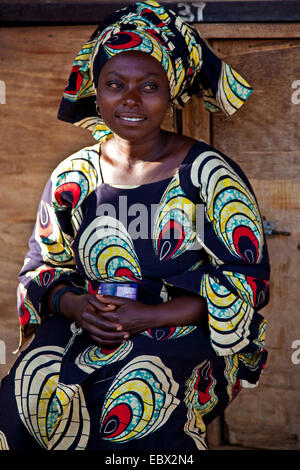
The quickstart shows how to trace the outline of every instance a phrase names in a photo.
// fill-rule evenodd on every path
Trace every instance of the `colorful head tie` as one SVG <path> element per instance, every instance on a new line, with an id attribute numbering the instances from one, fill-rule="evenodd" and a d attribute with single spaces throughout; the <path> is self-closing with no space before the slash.
<path id="1" fill-rule="evenodd" d="M 105 140 L 113 134 L 96 112 L 96 99 L 98 78 L 102 68 L 108 59 L 119 53 L 127 51 L 138 51 L 149 54 L 160 62 L 166 73 L 169 81 L 171 98 L 175 106 L 182 107 L 192 95 L 202 95 L 206 109 L 213 112 L 222 110 L 226 115 L 231 115 L 239 109 L 252 92 L 250 85 L 235 71 L 228 65 L 218 58 L 194 28 L 182 21 L 174 12 L 163 7 L 155 1 L 150 0 L 143 3 L 139 2 L 122 9 L 109 16 L 96 30 L 88 41 L 76 56 L 68 83 L 63 95 L 58 115 L 59 119 L 90 129 L 97 140 Z"/>

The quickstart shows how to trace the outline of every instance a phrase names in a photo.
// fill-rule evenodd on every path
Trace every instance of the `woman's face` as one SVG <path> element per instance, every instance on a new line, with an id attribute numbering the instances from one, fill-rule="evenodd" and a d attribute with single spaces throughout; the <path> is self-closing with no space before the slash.
<path id="1" fill-rule="evenodd" d="M 107 126 L 117 135 L 124 139 L 131 141 L 136 141 L 157 136 L 166 113 L 170 100 L 169 84 L 166 73 L 160 63 L 148 54 L 133 51 L 120 53 L 107 61 L 100 74 L 98 83 L 97 102 L 100 108 L 102 118 Z"/>

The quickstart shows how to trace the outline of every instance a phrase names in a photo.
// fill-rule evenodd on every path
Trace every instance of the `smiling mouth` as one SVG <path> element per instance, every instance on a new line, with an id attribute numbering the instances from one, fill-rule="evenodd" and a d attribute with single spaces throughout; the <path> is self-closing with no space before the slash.
<path id="1" fill-rule="evenodd" d="M 140 122 L 145 120 L 147 118 L 143 117 L 136 117 L 122 116 L 118 116 L 118 118 L 124 121 L 129 122 Z"/>

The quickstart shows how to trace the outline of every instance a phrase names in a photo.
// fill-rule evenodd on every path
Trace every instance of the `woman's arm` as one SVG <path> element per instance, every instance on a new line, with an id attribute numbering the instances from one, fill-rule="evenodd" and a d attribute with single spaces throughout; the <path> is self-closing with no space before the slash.
<path id="1" fill-rule="evenodd" d="M 92 159 L 98 160 L 98 153 L 89 147 L 72 155 L 63 161 L 55 168 L 45 186 L 38 209 L 35 226 L 29 242 L 29 250 L 26 255 L 24 265 L 19 274 L 18 301 L 18 309 L 21 326 L 21 345 L 25 339 L 32 335 L 33 331 L 49 313 L 55 313 L 52 304 L 48 302 L 50 293 L 65 285 L 70 285 L 86 293 L 90 285 L 80 273 L 77 268 L 72 246 L 80 225 L 78 221 L 82 219 L 82 203 L 98 185 L 98 175 L 95 169 Z M 78 192 L 78 187 L 86 189 Z"/>
<path id="2" fill-rule="evenodd" d="M 217 354 L 223 356 L 241 352 L 250 353 L 254 352 L 261 353 L 264 349 L 265 321 L 257 311 L 268 303 L 268 288 L 270 273 L 270 268 L 262 221 L 255 196 L 247 179 L 240 168 L 232 161 L 208 145 L 206 151 L 201 152 L 194 162 L 191 172 L 191 182 L 199 191 L 199 202 L 204 205 L 203 230 L 197 230 L 197 241 L 206 253 L 208 261 L 194 268 L 165 279 L 168 285 L 194 292 L 205 298 L 207 302 L 208 316 L 211 343 Z"/>
<path id="3" fill-rule="evenodd" d="M 73 285 L 79 289 L 84 290 L 84 280 L 77 270 L 70 242 L 72 237 L 62 230 L 62 225 L 58 222 L 56 212 L 53 206 L 53 180 L 50 178 L 45 186 L 37 212 L 36 221 L 32 234 L 29 241 L 29 249 L 25 257 L 24 264 L 19 274 L 18 299 L 18 310 L 21 327 L 21 334 L 20 347 L 26 339 L 31 336 L 34 330 L 49 313 L 53 313 L 53 310 L 48 311 L 45 307 L 47 297 L 54 286 L 61 284 Z M 68 210 L 64 209 L 60 213 L 61 218 L 63 218 L 69 223 L 70 216 Z"/>
<path id="4" fill-rule="evenodd" d="M 109 311 L 104 311 L 101 306 L 102 311 L 97 313 L 96 322 L 99 329 L 99 337 L 102 342 L 102 334 L 101 329 L 106 327 L 112 323 L 119 325 L 124 333 L 124 339 L 135 335 L 152 328 L 172 326 L 181 326 L 194 325 L 207 322 L 207 310 L 205 298 L 195 294 L 187 294 L 156 305 L 148 305 L 136 300 L 129 299 L 106 295 L 97 295 L 95 300 L 91 301 L 97 310 L 96 302 L 101 302 L 101 305 L 114 305 L 117 307 Z"/>
<path id="5" fill-rule="evenodd" d="M 203 324 L 207 324 L 208 317 L 207 304 L 205 298 L 195 294 L 187 294 L 175 298 L 169 301 L 155 306 L 155 316 L 153 320 L 156 327 L 173 326 L 186 326 Z"/>
<path id="6" fill-rule="evenodd" d="M 105 312 L 109 312 L 115 309 L 115 305 L 103 303 L 97 300 L 95 294 L 81 294 L 66 290 L 60 298 L 58 305 L 55 305 L 54 300 L 56 293 L 65 288 L 71 287 L 68 283 L 62 282 L 55 285 L 50 291 L 45 303 L 45 307 L 48 312 L 54 314 L 60 314 L 80 327 L 85 330 L 96 343 L 108 347 L 114 347 L 130 336 L 124 332 L 120 324 L 115 323 L 111 321 L 105 321 L 101 320 L 101 314 Z M 58 306 L 59 312 L 57 310 Z"/>
<path id="7" fill-rule="evenodd" d="M 61 297 L 60 308 L 62 315 L 74 322 L 87 332 L 96 344 L 107 347 L 114 347 L 125 341 L 130 337 L 142 332 L 150 328 L 170 326 L 180 326 L 195 325 L 201 323 L 207 322 L 207 310 L 205 298 L 195 294 L 191 294 L 183 295 L 157 305 L 146 305 L 139 301 L 114 296 L 104 295 L 106 296 L 89 294 L 79 295 L 73 292 L 67 292 Z M 61 284 L 54 287 L 49 297 L 49 308 L 54 314 L 53 297 L 58 290 L 65 286 Z"/>

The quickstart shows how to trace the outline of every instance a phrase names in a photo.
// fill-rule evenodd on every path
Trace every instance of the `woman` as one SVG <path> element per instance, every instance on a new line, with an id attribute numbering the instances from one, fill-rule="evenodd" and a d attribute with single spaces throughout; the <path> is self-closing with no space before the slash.
<path id="1" fill-rule="evenodd" d="M 20 274 L 19 301 L 22 342 L 35 331 L 34 340 L 21 354 L 8 377 L 3 380 L 0 399 L 0 441 L 4 449 L 63 449 L 181 451 L 206 450 L 205 435 L 206 424 L 223 411 L 242 387 L 256 385 L 266 360 L 264 345 L 265 322 L 257 310 L 267 303 L 269 266 L 259 210 L 249 182 L 235 163 L 207 144 L 163 130 L 161 126 L 170 103 L 180 106 L 191 96 L 202 92 L 209 111 L 220 109 L 229 115 L 234 113 L 251 93 L 251 88 L 236 72 L 218 59 L 194 30 L 154 1 L 129 6 L 112 15 L 97 30 L 76 58 L 59 112 L 59 118 L 91 129 L 99 143 L 70 156 L 54 170 L 44 190 L 24 266 Z"/>

